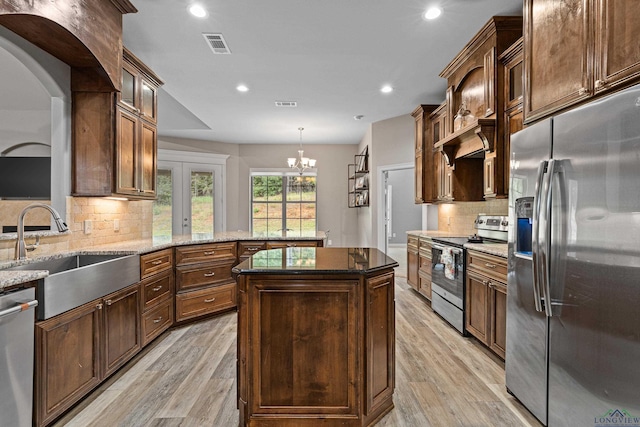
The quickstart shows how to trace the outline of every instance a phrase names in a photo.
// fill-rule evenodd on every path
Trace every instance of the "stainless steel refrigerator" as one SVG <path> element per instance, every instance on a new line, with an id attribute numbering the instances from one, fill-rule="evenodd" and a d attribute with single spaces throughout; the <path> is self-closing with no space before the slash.
<path id="1" fill-rule="evenodd" d="M 550 426 L 640 426 L 640 86 L 635 86 L 533 125 L 513 135 L 510 149 L 509 234 L 506 364 L 506 387 L 544 424 Z"/>

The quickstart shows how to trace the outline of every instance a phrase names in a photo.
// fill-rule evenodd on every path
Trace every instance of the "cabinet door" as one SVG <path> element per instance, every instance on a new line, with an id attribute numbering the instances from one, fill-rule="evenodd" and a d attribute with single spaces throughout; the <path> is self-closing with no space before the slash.
<path id="1" fill-rule="evenodd" d="M 140 97 L 140 113 L 142 117 L 151 122 L 155 124 L 157 120 L 157 91 L 156 86 L 145 79 L 141 77 L 140 86 L 141 90 Z"/>
<path id="2" fill-rule="evenodd" d="M 414 201 L 417 205 L 424 202 L 424 192 L 423 183 L 425 170 L 424 172 L 423 167 L 423 152 L 421 151 L 415 153 L 414 165 Z"/>
<path id="3" fill-rule="evenodd" d="M 107 296 L 103 299 L 104 303 L 104 360 L 105 368 L 104 377 L 108 376 L 121 366 L 140 350 L 141 346 L 140 333 L 140 300 L 139 285 L 135 284 Z"/>
<path id="4" fill-rule="evenodd" d="M 495 198 L 496 194 L 495 182 L 496 182 L 494 174 L 495 174 L 495 157 L 485 157 L 484 162 L 484 171 L 483 175 L 484 189 L 484 195 L 485 199 Z"/>
<path id="5" fill-rule="evenodd" d="M 367 320 L 366 331 L 367 360 L 366 383 L 366 414 L 373 414 L 385 401 L 390 400 L 394 389 L 395 349 L 395 327 L 394 276 L 392 272 L 369 280 L 367 284 L 368 288 L 369 300 L 365 305 L 367 312 L 365 316 Z"/>
<path id="6" fill-rule="evenodd" d="M 416 290 L 418 290 L 419 280 L 418 274 L 419 268 L 418 242 L 418 238 L 414 236 L 408 236 L 407 249 L 407 283 Z"/>
<path id="7" fill-rule="evenodd" d="M 638 49 L 638 34 L 640 30 L 640 16 L 637 2 L 629 1 L 599 0 L 595 2 L 596 6 L 594 15 L 596 40 L 595 65 L 595 78 L 594 87 L 596 91 L 604 90 L 625 83 L 640 76 L 640 49 Z"/>
<path id="8" fill-rule="evenodd" d="M 117 129 L 116 160 L 116 193 L 125 194 L 138 195 L 138 185 L 136 177 L 136 173 L 138 158 L 137 148 L 138 132 L 138 117 L 121 108 L 116 108 Z"/>
<path id="9" fill-rule="evenodd" d="M 505 358 L 506 340 L 506 309 L 507 287 L 503 282 L 491 281 L 489 285 L 490 313 L 490 334 L 489 347 L 503 359 Z"/>
<path id="10" fill-rule="evenodd" d="M 98 301 L 94 301 L 50 319 L 36 324 L 35 387 L 35 409 L 36 425 L 43 425 L 51 421 L 75 403 L 88 392 L 99 384 L 101 377 L 101 355 L 100 348 L 101 324 L 101 312 L 102 304 Z"/>
<path id="11" fill-rule="evenodd" d="M 505 195 L 508 195 L 510 182 L 509 178 L 510 164 L 510 142 L 512 135 L 523 129 L 523 120 L 524 118 L 522 105 L 521 104 L 505 113 L 505 121 L 504 152 L 505 154 L 502 159 L 502 166 L 503 174 L 498 174 L 499 178 L 501 175 Z"/>
<path id="12" fill-rule="evenodd" d="M 467 271 L 466 288 L 465 317 L 465 326 L 468 331 L 479 340 L 485 344 L 488 344 L 489 338 L 489 325 L 488 318 L 489 294 L 488 279 L 471 271 Z"/>
<path id="13" fill-rule="evenodd" d="M 525 112 L 525 121 L 528 123 L 566 107 L 590 96 L 592 76 L 588 61 L 590 55 L 591 43 L 588 28 L 588 12 L 589 0 L 525 0 L 524 17 L 524 28 L 525 98 L 524 102 Z"/>
<path id="14" fill-rule="evenodd" d="M 141 135 L 139 151 L 140 153 L 140 161 L 138 165 L 138 177 L 140 184 L 139 188 L 142 195 L 154 198 L 156 191 L 157 157 L 157 140 L 156 127 L 141 120 Z"/>

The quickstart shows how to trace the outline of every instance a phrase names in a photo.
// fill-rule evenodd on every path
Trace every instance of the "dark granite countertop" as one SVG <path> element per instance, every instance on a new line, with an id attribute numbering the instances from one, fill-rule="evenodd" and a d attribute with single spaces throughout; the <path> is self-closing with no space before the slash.
<path id="1" fill-rule="evenodd" d="M 383 252 L 374 248 L 347 248 L 337 247 L 275 249 L 258 252 L 232 269 L 235 274 L 319 274 L 354 273 L 365 274 L 384 269 L 397 267 L 398 263 Z"/>

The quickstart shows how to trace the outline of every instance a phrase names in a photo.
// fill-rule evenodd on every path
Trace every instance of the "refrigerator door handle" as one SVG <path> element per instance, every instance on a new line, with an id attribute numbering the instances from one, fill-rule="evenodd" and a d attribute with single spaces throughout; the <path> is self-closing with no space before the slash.
<path id="1" fill-rule="evenodd" d="M 551 200 L 553 176 L 555 171 L 555 160 L 552 159 L 548 161 L 547 172 L 544 182 L 544 200 L 541 207 L 541 212 L 544 216 L 542 222 L 545 226 L 541 233 L 541 237 L 539 244 L 543 249 L 541 263 L 542 272 L 541 277 L 541 284 L 542 296 L 545 302 L 544 306 L 546 315 L 552 318 L 552 310 L 550 286 L 550 271 L 551 227 L 550 221 L 552 204 Z"/>
<path id="2" fill-rule="evenodd" d="M 539 235 L 540 208 L 545 169 L 547 168 L 547 161 L 541 161 L 538 168 L 536 183 L 535 187 L 534 204 L 532 231 L 532 256 L 533 286 L 535 309 L 539 312 L 543 311 L 541 300 L 540 283 L 540 276 L 539 272 L 540 268 Z"/>

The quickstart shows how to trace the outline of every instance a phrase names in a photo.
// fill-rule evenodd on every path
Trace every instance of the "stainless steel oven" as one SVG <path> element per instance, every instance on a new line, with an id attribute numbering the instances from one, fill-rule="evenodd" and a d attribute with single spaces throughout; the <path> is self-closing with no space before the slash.
<path id="1" fill-rule="evenodd" d="M 463 245 L 468 238 L 432 238 L 432 309 L 464 335 L 464 312 L 465 280 L 464 276 L 465 252 Z"/>

